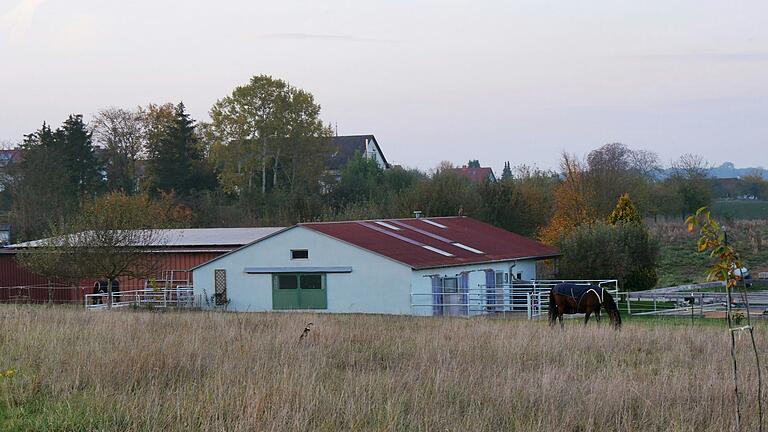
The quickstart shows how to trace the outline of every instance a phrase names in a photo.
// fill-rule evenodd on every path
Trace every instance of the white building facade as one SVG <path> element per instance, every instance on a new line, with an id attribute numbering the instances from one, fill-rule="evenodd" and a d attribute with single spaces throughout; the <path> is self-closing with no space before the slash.
<path id="1" fill-rule="evenodd" d="M 334 313 L 365 313 L 419 315 L 466 315 L 505 310 L 502 306 L 489 308 L 488 304 L 506 304 L 511 301 L 498 289 L 512 281 L 536 278 L 536 260 L 558 256 L 557 251 L 511 233 L 507 238 L 521 244 L 510 245 L 509 257 L 499 256 L 497 249 L 503 246 L 503 240 L 483 243 L 482 236 L 498 237 L 498 231 L 507 232 L 467 218 L 436 218 L 431 220 L 412 219 L 314 224 L 301 224 L 275 233 L 193 269 L 194 293 L 203 308 L 225 308 L 232 311 L 252 311 L 303 310 Z M 533 255 L 526 255 L 525 244 L 537 244 Z M 476 241 L 470 245 L 473 227 L 479 227 Z"/>

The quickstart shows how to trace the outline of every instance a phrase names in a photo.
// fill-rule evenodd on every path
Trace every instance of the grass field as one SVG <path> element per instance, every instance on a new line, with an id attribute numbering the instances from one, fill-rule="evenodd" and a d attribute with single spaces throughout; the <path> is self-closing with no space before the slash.
<path id="1" fill-rule="evenodd" d="M 657 271 L 659 277 L 658 286 L 663 287 L 705 281 L 705 271 L 712 261 L 706 254 L 696 252 L 697 235 L 688 233 L 682 221 L 666 221 L 655 223 L 649 223 L 649 230 L 660 246 Z M 741 255 L 745 264 L 757 276 L 758 271 L 768 271 L 768 220 L 734 220 L 728 224 L 729 239 Z"/>
<path id="2" fill-rule="evenodd" d="M 731 380 L 726 331 L 719 326 L 663 325 L 646 320 L 627 323 L 619 333 L 604 325 L 584 327 L 571 320 L 564 330 L 548 328 L 542 321 L 397 317 L 347 315 L 120 312 L 87 312 L 78 309 L 0 306 L 0 371 L 11 368 L 16 374 L 0 379 L 0 430 L 39 431 L 184 431 L 188 430 L 267 431 L 537 431 L 733 431 Z M 750 396 L 756 391 L 754 368 L 747 367 L 746 340 L 742 340 L 744 389 Z M 307 342 L 298 344 L 298 334 L 309 319 L 315 324 Z M 746 430 L 755 430 L 756 416 L 751 410 L 745 413 Z M 759 327 L 760 347 L 765 347 L 765 328 Z"/>
<path id="3" fill-rule="evenodd" d="M 768 201 L 754 200 L 715 200 L 712 204 L 712 213 L 714 217 L 719 218 L 742 219 L 748 219 L 752 220 L 759 219 L 768 219 Z"/>

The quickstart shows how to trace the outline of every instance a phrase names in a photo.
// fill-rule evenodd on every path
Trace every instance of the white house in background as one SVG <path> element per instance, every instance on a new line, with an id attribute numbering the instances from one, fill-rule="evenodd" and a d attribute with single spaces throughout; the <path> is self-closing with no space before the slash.
<path id="1" fill-rule="evenodd" d="M 483 313 L 488 307 L 455 306 L 474 302 L 503 303 L 503 292 L 499 298 L 495 287 L 514 279 L 535 279 L 536 260 L 559 256 L 559 250 L 467 217 L 397 219 L 300 224 L 277 232 L 192 269 L 195 294 L 205 309 L 226 305 L 227 310 L 244 311 L 306 310 L 340 313 L 379 313 L 383 314 L 452 315 Z M 470 291 L 481 291 L 484 295 L 468 297 Z"/>
<path id="2" fill-rule="evenodd" d="M 389 169 L 390 165 L 387 161 L 374 135 L 349 135 L 347 136 L 335 136 L 331 138 L 331 154 L 327 169 L 333 173 L 337 173 L 352 158 L 355 153 L 358 153 L 365 157 L 376 161 L 382 169 Z"/>

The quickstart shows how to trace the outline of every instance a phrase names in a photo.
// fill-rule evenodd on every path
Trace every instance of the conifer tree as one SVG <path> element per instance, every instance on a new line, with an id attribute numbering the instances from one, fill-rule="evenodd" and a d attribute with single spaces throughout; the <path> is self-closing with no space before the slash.
<path id="1" fill-rule="evenodd" d="M 512 173 L 510 163 L 511 162 L 507 161 L 504 166 L 501 177 L 501 179 L 505 179 L 512 178 Z"/>
<path id="2" fill-rule="evenodd" d="M 61 128 L 55 132 L 55 146 L 62 158 L 62 163 L 68 174 L 70 184 L 76 189 L 80 204 L 87 198 L 94 196 L 102 186 L 100 169 L 95 152 L 91 134 L 83 121 L 82 115 L 70 115 Z"/>
<path id="3" fill-rule="evenodd" d="M 642 220 L 638 211 L 634 204 L 631 200 L 627 192 L 620 197 L 616 206 L 609 216 L 608 221 L 609 224 L 614 225 L 629 223 L 634 223 L 641 224 Z"/>
<path id="4" fill-rule="evenodd" d="M 207 174 L 204 168 L 204 160 L 202 152 L 198 145 L 194 122 L 185 111 L 184 103 L 179 103 L 175 108 L 173 117 L 164 127 L 159 137 L 154 141 L 149 142 L 149 165 L 152 188 L 157 191 L 174 191 L 181 195 L 188 195 L 194 190 L 207 189 L 210 185 L 211 176 Z"/>
<path id="5" fill-rule="evenodd" d="M 631 241 L 625 241 L 626 245 L 634 245 L 630 257 L 635 263 L 635 267 L 627 274 L 625 282 L 628 288 L 637 289 L 645 289 L 654 287 L 658 279 L 655 267 L 656 263 L 657 246 L 650 236 L 649 232 L 643 224 L 642 219 L 637 209 L 626 192 L 619 199 L 616 206 L 607 219 L 609 224 L 620 230 L 624 227 L 632 225 L 639 227 Z"/>
<path id="6" fill-rule="evenodd" d="M 10 171 L 7 185 L 13 201 L 10 218 L 17 236 L 16 240 L 34 238 L 43 234 L 49 223 L 65 217 L 77 210 L 84 201 L 98 193 L 103 183 L 91 136 L 82 120 L 82 115 L 70 115 L 61 128 L 53 131 L 45 122 L 40 129 L 26 136 L 21 146 L 23 157 L 22 161 Z"/>

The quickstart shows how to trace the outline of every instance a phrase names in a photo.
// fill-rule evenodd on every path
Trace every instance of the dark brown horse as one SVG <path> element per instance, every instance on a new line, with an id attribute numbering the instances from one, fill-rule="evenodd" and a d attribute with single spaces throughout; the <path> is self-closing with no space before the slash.
<path id="1" fill-rule="evenodd" d="M 584 313 L 585 317 L 584 324 L 586 325 L 592 313 L 594 312 L 599 323 L 600 317 L 601 308 L 605 308 L 609 316 L 612 325 L 615 329 L 619 329 L 621 325 L 621 318 L 614 300 L 607 290 L 602 287 L 595 285 L 581 285 L 570 283 L 561 283 L 554 286 L 550 292 L 549 301 L 549 324 L 553 325 L 559 320 L 562 327 L 563 324 L 563 314 L 569 314 Z"/>

